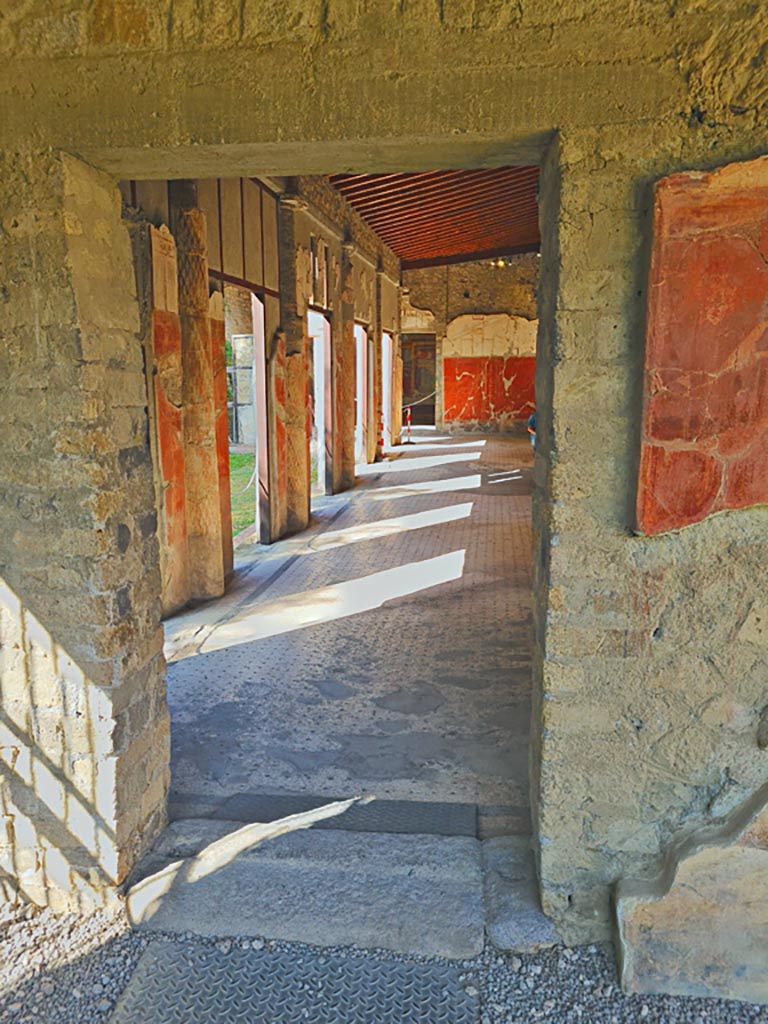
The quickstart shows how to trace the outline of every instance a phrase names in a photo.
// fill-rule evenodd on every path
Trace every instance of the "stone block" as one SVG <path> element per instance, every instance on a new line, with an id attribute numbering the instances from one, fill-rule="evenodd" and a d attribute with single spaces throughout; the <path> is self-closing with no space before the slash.
<path id="1" fill-rule="evenodd" d="M 625 992 L 739 999 L 755 1003 L 768 1003 L 768 783 L 751 798 L 734 810 L 720 825 L 703 828 L 671 847 L 662 872 L 655 882 L 625 880 L 618 884 L 616 905 L 617 937 L 622 983 Z"/>
<path id="2" fill-rule="evenodd" d="M 554 926 L 540 909 L 530 835 L 517 836 L 501 836 L 484 841 L 482 845 L 483 878 L 487 936 L 491 943 L 498 949 L 510 951 L 531 952 L 561 943 Z"/>
<path id="3" fill-rule="evenodd" d="M 353 944 L 365 948 L 378 947 L 430 956 L 461 958 L 477 955 L 483 947 L 480 842 L 467 836 L 402 835 L 334 830 L 288 831 L 301 815 L 266 825 L 194 820 L 171 823 L 142 867 L 143 878 L 128 891 L 128 913 L 134 925 L 152 931 L 190 931 L 207 936 L 252 935 L 308 942 L 318 945 Z"/>

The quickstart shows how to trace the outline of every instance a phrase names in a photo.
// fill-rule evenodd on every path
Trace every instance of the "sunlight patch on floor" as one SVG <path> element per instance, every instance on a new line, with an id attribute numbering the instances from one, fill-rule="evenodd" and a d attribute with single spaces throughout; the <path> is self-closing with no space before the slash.
<path id="1" fill-rule="evenodd" d="M 200 645 L 197 652 L 202 654 L 263 639 L 372 610 L 391 600 L 411 595 L 460 578 L 464 572 L 465 553 L 464 549 L 374 573 L 364 577 L 302 593 L 257 606 L 216 627 Z"/>

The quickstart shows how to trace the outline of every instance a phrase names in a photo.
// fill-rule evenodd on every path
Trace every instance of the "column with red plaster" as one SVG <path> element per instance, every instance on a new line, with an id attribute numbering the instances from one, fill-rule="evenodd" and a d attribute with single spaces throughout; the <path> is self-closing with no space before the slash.
<path id="1" fill-rule="evenodd" d="M 182 396 L 182 371 L 181 328 L 178 307 L 177 255 L 175 241 L 167 228 L 156 229 L 150 226 L 148 230 L 151 259 L 151 325 L 148 366 L 151 372 L 150 398 L 155 482 L 158 502 L 158 528 L 162 585 L 162 609 L 165 616 L 184 606 L 188 600 L 185 456 Z"/>
<path id="2" fill-rule="evenodd" d="M 198 208 L 175 207 L 174 230 L 178 248 L 179 270 L 179 311 L 181 324 L 184 420 L 189 592 L 190 598 L 202 599 L 220 596 L 224 591 L 225 582 L 216 434 L 213 368 L 211 350 L 205 217 Z"/>

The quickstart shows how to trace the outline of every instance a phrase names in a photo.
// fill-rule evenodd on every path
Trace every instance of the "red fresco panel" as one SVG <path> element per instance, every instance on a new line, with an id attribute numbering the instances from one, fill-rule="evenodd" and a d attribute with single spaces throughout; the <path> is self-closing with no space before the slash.
<path id="1" fill-rule="evenodd" d="M 502 426 L 511 422 L 526 420 L 535 407 L 535 357 L 444 357 L 443 362 L 444 394 L 444 418 L 446 422 L 478 423 Z"/>
<path id="2" fill-rule="evenodd" d="M 154 387 L 159 468 L 162 482 L 162 520 L 164 532 L 164 546 L 168 553 L 167 566 L 169 577 L 163 580 L 163 600 L 170 607 L 177 607 L 186 601 L 185 584 L 187 532 L 185 474 L 185 456 L 181 399 L 181 329 L 177 313 L 155 309 L 152 313 L 152 343 L 154 359 Z"/>
<path id="3" fill-rule="evenodd" d="M 641 459 L 637 504 L 637 530 L 651 536 L 699 522 L 714 512 L 768 502 L 768 157 L 750 162 L 730 165 L 710 174 L 688 173 L 664 178 L 656 188 L 654 233 L 649 292 Z"/>

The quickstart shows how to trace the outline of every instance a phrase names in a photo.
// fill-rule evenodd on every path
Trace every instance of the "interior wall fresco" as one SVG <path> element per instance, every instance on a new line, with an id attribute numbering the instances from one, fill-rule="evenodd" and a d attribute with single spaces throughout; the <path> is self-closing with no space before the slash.
<path id="1" fill-rule="evenodd" d="M 768 503 L 768 157 L 728 166 L 708 174 L 693 172 L 673 175 L 660 181 L 656 188 L 653 250 L 650 275 L 640 476 L 637 500 L 637 529 L 648 536 L 682 528 L 720 511 Z"/>

